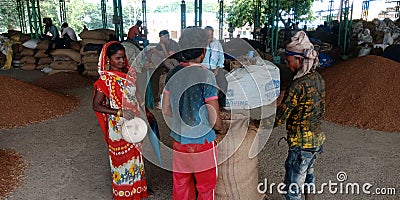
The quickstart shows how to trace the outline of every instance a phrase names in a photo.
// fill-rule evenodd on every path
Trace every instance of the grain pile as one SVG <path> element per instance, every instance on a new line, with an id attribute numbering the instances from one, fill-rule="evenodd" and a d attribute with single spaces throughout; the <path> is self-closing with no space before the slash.
<path id="1" fill-rule="evenodd" d="M 0 129 L 11 128 L 29 124 L 31 123 L 43 121 L 47 119 L 56 117 L 70 112 L 79 105 L 78 98 L 66 96 L 65 95 L 52 92 L 12 78 L 4 77 L 0 76 L 0 109 L 2 113 L 0 116 Z"/>
<path id="2" fill-rule="evenodd" d="M 21 180 L 23 173 L 24 164 L 21 157 L 13 152 L 13 151 L 2 149 L 0 149 L 0 161 L 1 159 L 0 166 L 0 199 L 2 199 L 6 197 L 12 190 L 14 188 L 21 182 Z"/>
<path id="3" fill-rule="evenodd" d="M 356 58 L 339 64 L 329 68 L 324 69 L 321 73 L 326 82 L 326 111 L 325 116 L 326 120 L 341 124 L 354 126 L 364 128 L 392 132 L 400 132 L 400 124 L 398 120 L 398 112 L 400 109 L 400 105 L 398 102 L 400 98 L 400 63 L 378 56 L 369 55 L 368 56 Z"/>
<path id="4" fill-rule="evenodd" d="M 33 82 L 34 85 L 50 90 L 67 89 L 80 88 L 88 86 L 93 85 L 94 81 L 91 79 L 83 76 L 76 72 L 62 72 L 43 77 Z"/>

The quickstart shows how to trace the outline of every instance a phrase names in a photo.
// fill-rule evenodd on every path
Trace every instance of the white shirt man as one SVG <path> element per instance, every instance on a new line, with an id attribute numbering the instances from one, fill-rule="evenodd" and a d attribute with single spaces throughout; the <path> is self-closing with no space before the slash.
<path id="1" fill-rule="evenodd" d="M 62 26 L 62 31 L 61 38 L 64 38 L 66 34 L 72 41 L 77 41 L 77 37 L 75 32 L 72 28 L 68 27 L 68 23 L 63 23 Z"/>

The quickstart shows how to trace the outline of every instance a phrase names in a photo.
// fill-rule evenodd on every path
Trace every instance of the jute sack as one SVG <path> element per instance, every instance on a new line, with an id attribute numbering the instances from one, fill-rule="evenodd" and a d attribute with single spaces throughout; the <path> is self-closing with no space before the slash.
<path id="1" fill-rule="evenodd" d="M 49 64 L 53 62 L 52 58 L 50 57 L 45 57 L 47 58 L 42 58 L 38 61 L 38 65 L 47 64 Z"/>
<path id="2" fill-rule="evenodd" d="M 38 64 L 35 69 L 37 70 L 41 70 L 45 68 L 46 67 L 50 67 L 49 64 Z"/>
<path id="3" fill-rule="evenodd" d="M 37 49 L 42 50 L 46 50 L 48 47 L 49 41 L 47 40 L 41 40 L 43 41 L 39 42 L 36 48 Z"/>
<path id="4" fill-rule="evenodd" d="M 44 53 L 46 51 L 44 50 L 38 50 L 34 56 L 34 57 L 39 58 L 46 58 L 50 56 Z"/>
<path id="5" fill-rule="evenodd" d="M 24 48 L 20 54 L 22 56 L 33 56 L 35 54 L 35 50 L 26 48 Z"/>
<path id="6" fill-rule="evenodd" d="M 83 56 L 82 57 L 82 63 L 84 64 L 88 63 L 92 63 L 96 62 L 96 64 L 99 60 L 99 55 L 97 54 L 88 54 Z"/>
<path id="7" fill-rule="evenodd" d="M 24 70 L 35 70 L 36 66 L 36 64 L 28 63 L 26 63 L 22 65 L 21 69 Z"/>
<path id="8" fill-rule="evenodd" d="M 260 200 L 264 198 L 264 195 L 259 193 L 257 189 L 258 183 L 258 170 L 257 165 L 258 161 L 257 157 L 250 159 L 248 155 L 252 144 L 256 136 L 256 130 L 252 129 L 248 129 L 249 118 L 234 117 L 236 118 L 223 123 L 230 123 L 231 125 L 228 133 L 218 145 L 219 163 L 222 162 L 218 167 L 218 174 L 216 190 L 216 199 L 225 200 L 237 199 Z M 233 155 L 229 157 L 229 156 L 234 151 Z"/>
<path id="9" fill-rule="evenodd" d="M 86 31 L 82 31 L 79 35 L 80 38 L 84 39 L 88 39 L 103 40 L 108 40 L 109 38 L 108 34 L 107 34 L 102 31 L 92 30 L 88 30 Z"/>
<path id="10" fill-rule="evenodd" d="M 76 62 L 72 61 L 53 61 L 50 65 L 50 67 L 54 70 L 75 70 L 75 72 L 78 68 L 78 64 Z"/>
<path id="11" fill-rule="evenodd" d="M 81 44 L 78 42 L 71 42 L 70 44 L 70 48 L 74 50 L 79 52 L 81 48 Z"/>
<path id="12" fill-rule="evenodd" d="M 72 49 L 55 49 L 57 50 L 53 50 L 51 53 L 52 56 L 67 56 L 69 57 L 78 63 L 82 62 L 81 61 L 81 57 L 80 53 Z"/>
<path id="13" fill-rule="evenodd" d="M 27 63 L 32 64 L 36 63 L 36 58 L 32 56 L 23 56 L 20 61 L 23 63 Z"/>
<path id="14" fill-rule="evenodd" d="M 115 31 L 110 29 L 104 29 L 100 28 L 102 29 L 95 29 L 96 31 L 100 31 L 108 35 L 112 34 L 110 35 L 116 35 Z"/>
<path id="15" fill-rule="evenodd" d="M 99 76 L 97 69 L 96 71 L 90 71 L 86 70 L 82 72 L 82 75 L 86 76 L 95 77 Z"/>
<path id="16" fill-rule="evenodd" d="M 20 42 L 23 43 L 31 39 L 30 36 L 30 34 L 21 34 L 20 38 Z"/>
<path id="17" fill-rule="evenodd" d="M 80 51 L 80 53 L 82 56 L 92 54 L 98 54 L 98 51 L 96 50 L 84 51 L 84 47 L 82 47 Z"/>
<path id="18" fill-rule="evenodd" d="M 92 39 L 84 39 L 81 41 L 81 45 L 84 46 L 88 44 L 102 44 L 102 45 L 106 43 L 107 42 L 106 40 Z"/>
<path id="19" fill-rule="evenodd" d="M 53 60 L 56 61 L 72 61 L 72 60 L 69 56 L 61 55 L 59 56 L 53 56 Z"/>
<path id="20" fill-rule="evenodd" d="M 103 44 L 87 44 L 89 45 L 82 46 L 81 50 L 80 48 L 80 53 L 81 55 L 96 54 L 100 55 L 101 49 L 102 51 Z"/>
<path id="21" fill-rule="evenodd" d="M 77 72 L 74 70 L 55 70 L 53 69 L 52 71 L 48 73 L 48 75 L 52 75 L 57 73 L 64 72 L 64 73 Z"/>
<path id="22" fill-rule="evenodd" d="M 84 65 L 84 69 L 88 71 L 97 71 L 98 69 L 98 63 L 92 62 L 88 63 L 85 63 Z"/>

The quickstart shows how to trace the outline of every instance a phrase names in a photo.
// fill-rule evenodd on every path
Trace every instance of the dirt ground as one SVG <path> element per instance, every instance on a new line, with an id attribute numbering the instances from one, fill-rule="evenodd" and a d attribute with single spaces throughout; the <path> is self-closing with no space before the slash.
<path id="1" fill-rule="evenodd" d="M 91 106 L 93 87 L 89 86 L 78 89 L 68 89 L 61 91 L 70 95 L 74 95 L 80 98 L 80 107 L 66 115 L 39 123 L 12 129 L 0 130 L 0 147 L 13 150 L 19 154 L 27 165 L 22 182 L 9 196 L 7 200 L 28 200 L 79 199 L 99 199 L 112 200 L 111 177 L 105 142 Z M 318 155 L 315 168 L 317 190 L 321 189 L 321 184 L 331 182 L 334 186 L 331 192 L 326 186 L 322 194 L 317 195 L 316 199 L 400 199 L 400 155 L 399 150 L 400 132 L 389 133 L 371 130 L 366 130 L 324 122 L 323 129 L 327 137 L 323 154 Z M 284 177 L 284 164 L 287 154 L 287 147 L 282 143 L 279 147 L 277 143 L 280 137 L 285 136 L 284 126 L 273 130 L 271 137 L 259 157 L 258 171 L 260 184 L 267 178 L 269 185 L 281 183 Z M 172 183 L 171 172 L 159 168 L 148 162 L 145 165 L 148 184 L 155 194 L 149 199 L 171 199 Z M 21 71 L 17 69 L 7 71 L 0 71 L 0 76 L 10 76 L 21 80 L 32 81 L 44 75 L 40 72 L 34 71 Z M 376 188 L 395 188 L 396 195 L 363 194 L 361 186 L 367 183 L 372 184 L 370 191 L 374 192 Z M 168 130 L 158 110 L 152 110 L 159 122 L 162 142 L 169 142 Z M 344 187 L 348 183 L 358 183 L 360 187 L 360 194 L 343 194 L 345 189 L 341 193 L 339 185 Z M 281 195 L 276 192 L 276 185 L 272 194 L 267 193 L 267 199 L 284 199 Z M 347 180 L 340 182 L 337 178 L 338 172 L 346 172 Z"/>

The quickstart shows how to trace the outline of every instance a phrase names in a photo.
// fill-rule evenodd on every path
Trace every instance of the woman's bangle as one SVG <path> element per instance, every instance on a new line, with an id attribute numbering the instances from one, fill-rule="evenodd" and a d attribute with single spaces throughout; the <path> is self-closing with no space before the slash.
<path id="1" fill-rule="evenodd" d="M 119 109 L 117 112 L 117 116 L 120 117 L 122 116 L 122 109 Z"/>

